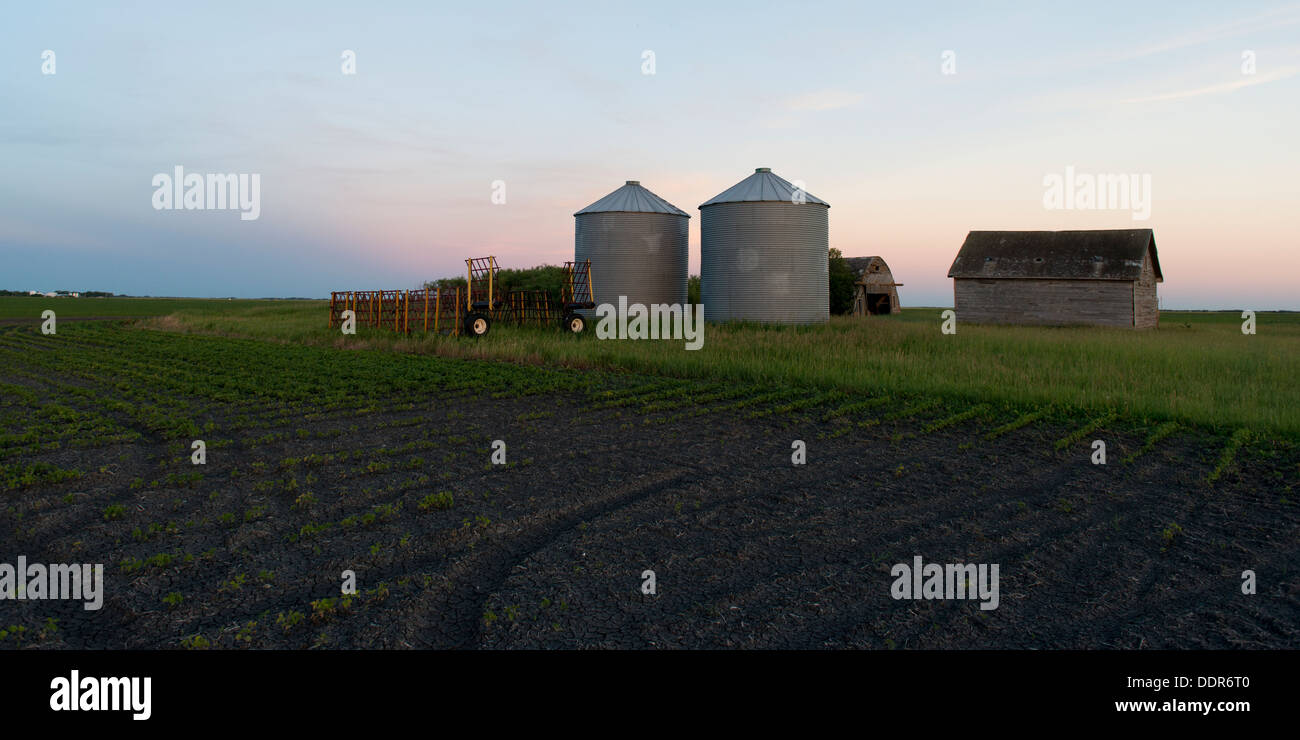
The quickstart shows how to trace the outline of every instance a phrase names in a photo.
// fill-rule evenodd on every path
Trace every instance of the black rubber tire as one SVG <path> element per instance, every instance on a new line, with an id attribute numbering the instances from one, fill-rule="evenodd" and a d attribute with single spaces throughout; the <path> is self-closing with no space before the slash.
<path id="1" fill-rule="evenodd" d="M 478 312 L 472 312 L 466 317 L 464 325 L 464 333 L 471 337 L 477 338 L 485 335 L 489 332 L 490 326 L 490 320 L 486 314 Z"/>
<path id="2" fill-rule="evenodd" d="M 574 334 L 580 334 L 586 329 L 586 319 L 580 314 L 571 312 L 566 314 L 562 322 L 562 327 L 567 331 Z"/>

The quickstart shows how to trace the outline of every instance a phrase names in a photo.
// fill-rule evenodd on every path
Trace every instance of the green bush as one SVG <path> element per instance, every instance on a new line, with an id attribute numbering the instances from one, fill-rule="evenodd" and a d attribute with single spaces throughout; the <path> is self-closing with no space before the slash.
<path id="1" fill-rule="evenodd" d="M 564 270 L 562 266 L 552 265 L 540 265 L 523 269 L 509 268 L 499 269 L 494 286 L 498 296 L 503 297 L 511 291 L 544 291 L 551 295 L 555 300 L 559 300 L 564 282 Z M 466 275 L 455 277 L 447 277 L 425 282 L 425 287 L 444 289 L 459 287 L 463 288 L 467 285 Z"/>
<path id="2" fill-rule="evenodd" d="M 857 277 L 850 265 L 838 249 L 832 248 L 829 251 L 829 293 L 830 313 L 836 315 L 843 315 L 852 312 Z"/>
<path id="3" fill-rule="evenodd" d="M 828 286 L 831 291 L 831 312 L 838 316 L 853 312 L 853 295 L 857 290 L 854 286 L 858 281 L 858 277 L 840 251 L 832 247 L 830 258 L 832 263 L 828 265 L 832 284 Z"/>

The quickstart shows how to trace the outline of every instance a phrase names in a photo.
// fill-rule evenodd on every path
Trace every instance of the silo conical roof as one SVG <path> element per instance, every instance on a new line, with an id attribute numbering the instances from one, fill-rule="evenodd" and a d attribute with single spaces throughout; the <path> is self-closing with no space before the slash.
<path id="1" fill-rule="evenodd" d="M 796 189 L 792 184 L 774 173 L 768 168 L 757 168 L 753 174 L 701 205 L 701 208 L 716 204 L 742 202 L 781 202 L 792 203 Z M 830 206 L 826 202 L 804 191 L 804 202 Z"/>
<path id="2" fill-rule="evenodd" d="M 659 213 L 689 217 L 687 213 L 677 208 L 641 185 L 639 181 L 629 179 L 626 184 L 574 214 L 575 216 L 591 213 L 614 212 Z"/>

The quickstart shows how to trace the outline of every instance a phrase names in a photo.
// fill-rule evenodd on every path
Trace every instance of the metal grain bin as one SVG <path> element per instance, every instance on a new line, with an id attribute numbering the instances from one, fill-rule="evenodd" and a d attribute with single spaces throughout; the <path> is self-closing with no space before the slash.
<path id="1" fill-rule="evenodd" d="M 701 296 L 707 321 L 743 320 L 787 324 L 825 323 L 829 318 L 828 259 L 828 203 L 797 189 L 767 168 L 758 168 L 754 174 L 700 206 L 701 214 Z"/>
<path id="2" fill-rule="evenodd" d="M 617 306 L 620 296 L 626 296 L 628 304 L 685 304 L 687 299 L 688 260 L 688 214 L 672 205 L 633 180 L 628 180 L 626 184 L 575 214 L 575 260 L 591 259 L 592 283 L 596 304 L 607 303 Z"/>

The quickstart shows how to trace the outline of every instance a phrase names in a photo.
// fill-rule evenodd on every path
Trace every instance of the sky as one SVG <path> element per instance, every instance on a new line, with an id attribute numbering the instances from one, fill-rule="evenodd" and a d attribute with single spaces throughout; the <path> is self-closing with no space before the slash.
<path id="1" fill-rule="evenodd" d="M 968 231 L 980 229 L 1153 228 L 1165 279 L 1159 291 L 1163 308 L 1300 309 L 1294 276 L 1300 272 L 1300 4 L 1235 2 L 943 3 L 697 2 L 679 3 L 333 3 L 10 3 L 0 19 L 0 288 L 201 296 L 326 296 L 332 290 L 415 288 L 427 279 L 462 273 L 466 257 L 493 254 L 505 268 L 561 263 L 573 255 L 573 214 L 633 178 L 690 214 L 691 272 L 699 273 L 699 205 L 764 166 L 830 204 L 830 244 L 847 256 L 882 255 L 893 270 L 904 306 L 953 304 L 948 269 Z M 260 184 L 258 218 L 242 219 L 239 210 L 159 208 L 155 175 L 185 172 L 256 174 Z M 1084 180 L 1134 175 L 1150 207 L 1048 208 L 1048 182 L 1068 172 Z"/>

